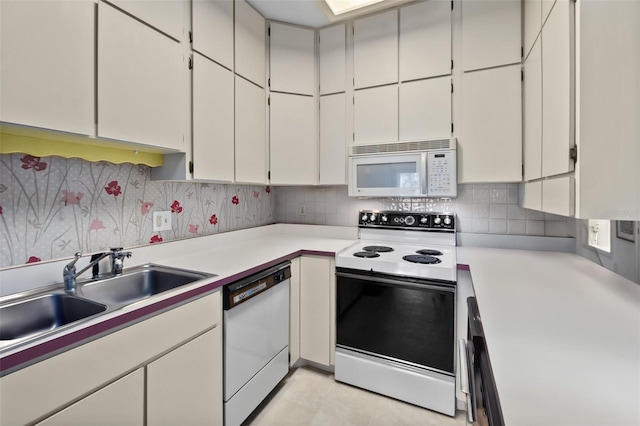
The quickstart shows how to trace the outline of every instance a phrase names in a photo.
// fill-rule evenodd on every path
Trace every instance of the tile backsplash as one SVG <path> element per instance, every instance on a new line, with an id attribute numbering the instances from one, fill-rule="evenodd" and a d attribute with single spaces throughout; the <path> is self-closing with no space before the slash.
<path id="1" fill-rule="evenodd" d="M 0 267 L 4 267 L 70 256 L 77 251 L 85 253 L 101 251 L 114 246 L 131 247 L 206 235 L 274 223 L 274 195 L 270 187 L 210 184 L 193 182 L 159 182 L 150 180 L 150 168 L 146 166 L 95 162 L 51 156 L 41 158 L 23 154 L 0 155 Z M 153 211 L 171 211 L 172 230 L 152 232 Z"/>
<path id="2" fill-rule="evenodd" d="M 394 198 L 361 199 L 348 197 L 346 186 L 332 187 L 278 187 L 276 193 L 276 205 L 275 216 L 277 222 L 351 226 L 357 225 L 357 212 L 362 209 L 412 211 L 423 212 L 432 211 L 455 212 L 458 218 L 458 232 L 565 237 L 575 235 L 575 223 L 573 219 L 521 208 L 518 204 L 519 184 L 460 184 L 458 188 L 458 197 L 454 199 Z M 304 208 L 304 216 L 300 213 Z"/>

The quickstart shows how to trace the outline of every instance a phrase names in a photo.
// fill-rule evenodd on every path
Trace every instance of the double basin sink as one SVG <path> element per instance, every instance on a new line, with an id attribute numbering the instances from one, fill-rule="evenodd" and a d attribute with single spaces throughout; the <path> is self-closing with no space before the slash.
<path id="1" fill-rule="evenodd" d="M 128 269 L 121 275 L 78 283 L 75 294 L 66 293 L 60 288 L 53 288 L 16 299 L 0 305 L 0 342 L 5 346 L 38 338 L 59 330 L 64 327 L 128 306 L 134 303 L 151 297 L 215 275 L 151 264 Z"/>

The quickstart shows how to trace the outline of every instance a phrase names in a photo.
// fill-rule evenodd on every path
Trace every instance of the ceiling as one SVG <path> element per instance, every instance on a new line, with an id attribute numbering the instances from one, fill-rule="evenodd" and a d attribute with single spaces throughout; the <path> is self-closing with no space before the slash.
<path id="1" fill-rule="evenodd" d="M 343 20 L 351 19 L 357 16 L 392 7 L 414 0 L 385 0 L 379 3 L 337 16 L 333 15 L 330 9 L 323 0 L 246 0 L 267 19 L 316 28 L 323 27 L 335 22 Z"/>

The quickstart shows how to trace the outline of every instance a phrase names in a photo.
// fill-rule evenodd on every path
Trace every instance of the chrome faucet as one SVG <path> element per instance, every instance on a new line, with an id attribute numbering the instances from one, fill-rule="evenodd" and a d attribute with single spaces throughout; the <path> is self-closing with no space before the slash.
<path id="1" fill-rule="evenodd" d="M 65 289 L 66 293 L 75 293 L 77 288 L 76 279 L 79 276 L 90 268 L 93 268 L 93 279 L 99 279 L 99 274 L 98 265 L 100 261 L 106 257 L 111 257 L 111 275 L 114 276 L 121 275 L 123 271 L 123 259 L 126 257 L 131 257 L 132 253 L 130 252 L 124 252 L 122 247 L 111 248 L 109 252 L 93 255 L 89 264 L 78 272 L 76 272 L 75 264 L 83 254 L 79 252 L 75 253 L 74 258 L 71 262 L 64 267 L 63 274 Z"/>

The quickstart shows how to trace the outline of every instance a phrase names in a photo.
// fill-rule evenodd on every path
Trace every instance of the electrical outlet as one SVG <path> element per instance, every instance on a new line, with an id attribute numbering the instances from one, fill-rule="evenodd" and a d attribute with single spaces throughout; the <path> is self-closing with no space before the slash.
<path id="1" fill-rule="evenodd" d="M 172 220 L 170 211 L 161 211 L 159 212 L 153 212 L 153 230 L 154 232 L 167 230 L 171 230 L 172 226 Z"/>
<path id="2" fill-rule="evenodd" d="M 306 208 L 304 204 L 300 204 L 299 207 L 299 215 L 304 216 L 305 216 Z"/>

